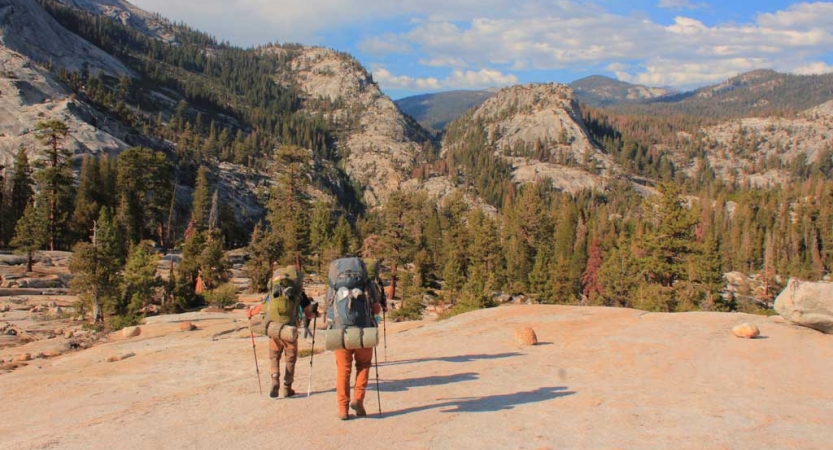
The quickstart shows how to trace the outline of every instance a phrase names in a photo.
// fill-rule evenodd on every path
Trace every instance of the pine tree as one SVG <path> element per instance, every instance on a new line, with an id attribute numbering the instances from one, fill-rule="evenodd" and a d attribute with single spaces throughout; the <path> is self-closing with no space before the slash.
<path id="1" fill-rule="evenodd" d="M 83 239 L 88 237 L 95 221 L 98 217 L 100 209 L 103 205 L 97 202 L 96 197 L 104 188 L 101 182 L 99 162 L 97 158 L 88 155 L 83 158 L 80 174 L 80 182 L 77 191 L 72 217 L 72 227 L 76 239 Z"/>
<path id="2" fill-rule="evenodd" d="M 201 165 L 197 173 L 196 184 L 193 195 L 191 221 L 197 229 L 201 231 L 206 229 L 210 213 L 211 203 L 211 186 L 209 178 L 209 170 L 207 166 Z"/>
<path id="3" fill-rule="evenodd" d="M 155 252 L 151 241 L 143 241 L 138 244 L 133 245 L 128 255 L 122 278 L 120 301 L 116 306 L 116 313 L 120 315 L 136 316 L 142 308 L 155 301 L 155 292 L 162 284 L 161 280 L 156 274 L 159 257 Z"/>
<path id="4" fill-rule="evenodd" d="M 602 296 L 605 305 L 612 306 L 629 307 L 633 304 L 631 300 L 633 293 L 641 281 L 635 259 L 629 247 L 629 243 L 623 233 L 619 238 L 616 245 L 605 258 L 599 271 L 598 279 L 602 289 Z"/>
<path id="5" fill-rule="evenodd" d="M 582 275 L 581 280 L 583 288 L 582 293 L 588 302 L 592 305 L 598 304 L 598 300 L 602 293 L 602 287 L 599 281 L 599 272 L 603 263 L 602 256 L 602 252 L 597 238 L 594 238 L 591 243 L 589 252 L 589 256 L 586 267 Z"/>
<path id="6" fill-rule="evenodd" d="M 30 203 L 34 193 L 33 188 L 32 171 L 26 150 L 22 147 L 20 147 L 15 157 L 11 186 L 10 212 L 11 218 L 9 223 L 10 231 L 14 230 L 18 220 L 23 215 L 25 210 Z"/>
<path id="7" fill-rule="evenodd" d="M 311 157 L 308 151 L 300 147 L 283 145 L 279 148 L 276 154 L 277 165 L 280 169 L 278 176 L 278 184 L 272 191 L 267 207 L 269 211 L 268 218 L 272 231 L 277 234 L 284 252 L 284 263 L 294 263 L 295 258 L 306 254 L 309 246 L 309 232 L 310 226 L 309 213 L 310 207 L 306 192 L 310 182 L 311 170 L 309 163 Z"/>
<path id="8" fill-rule="evenodd" d="M 252 234 L 249 246 L 249 257 L 244 269 L 246 274 L 252 281 L 252 289 L 253 293 L 266 292 L 268 288 L 268 284 L 270 280 L 270 274 L 269 270 L 273 263 L 279 260 L 281 255 L 281 250 L 275 236 L 267 231 L 261 222 L 255 228 Z"/>
<path id="9" fill-rule="evenodd" d="M 27 256 L 27 272 L 31 272 L 34 258 L 34 253 L 42 248 L 48 243 L 49 237 L 48 210 L 46 206 L 46 202 L 41 199 L 41 201 L 31 202 L 25 209 L 22 216 L 17 222 L 15 230 L 15 235 L 11 242 L 11 246 Z"/>
<path id="10" fill-rule="evenodd" d="M 71 165 L 71 152 L 62 146 L 69 132 L 68 126 L 63 122 L 56 120 L 40 121 L 36 126 L 36 137 L 45 146 L 42 152 L 43 158 L 37 162 L 38 171 L 34 176 L 47 196 L 48 200 L 49 238 L 49 250 L 55 250 L 56 244 L 63 236 L 61 225 L 65 223 L 71 207 L 73 188 L 73 175 Z"/>
<path id="11" fill-rule="evenodd" d="M 70 286 L 74 293 L 78 294 L 83 304 L 91 306 L 94 323 L 103 323 L 105 309 L 110 309 L 117 313 L 116 307 L 120 284 L 122 264 L 120 247 L 121 243 L 110 214 L 106 209 L 102 208 L 96 227 L 95 236 L 92 243 L 83 242 L 76 244 L 73 248 L 73 254 L 68 268 L 73 275 Z"/>
<path id="12" fill-rule="evenodd" d="M 173 177 L 173 168 L 164 153 L 140 147 L 133 147 L 122 152 L 118 158 L 116 189 L 118 193 L 116 216 L 120 227 L 125 231 L 125 238 L 132 243 L 138 243 L 145 237 L 155 237 L 162 247 L 166 247 L 166 227 L 170 212 L 173 195 L 173 187 L 171 181 Z"/>
<path id="13" fill-rule="evenodd" d="M 688 279 L 687 262 L 696 251 L 695 246 L 694 229 L 698 222 L 698 218 L 682 204 L 678 186 L 668 183 L 661 183 L 659 187 L 661 197 L 658 204 L 649 206 L 656 212 L 656 228 L 642 239 L 641 248 L 645 250 L 646 256 L 642 260 L 643 268 L 649 276 L 649 280 L 670 288 L 676 280 Z"/>
<path id="14" fill-rule="evenodd" d="M 551 273 L 550 266 L 549 256 L 544 249 L 539 249 L 535 256 L 534 263 L 528 277 L 529 283 L 529 292 L 539 303 L 550 303 L 552 297 L 552 293 L 548 286 Z"/>
<path id="15" fill-rule="evenodd" d="M 442 273 L 444 283 L 443 287 L 446 299 L 450 300 L 457 297 L 465 281 L 460 262 L 456 256 L 453 256 L 447 260 Z"/>

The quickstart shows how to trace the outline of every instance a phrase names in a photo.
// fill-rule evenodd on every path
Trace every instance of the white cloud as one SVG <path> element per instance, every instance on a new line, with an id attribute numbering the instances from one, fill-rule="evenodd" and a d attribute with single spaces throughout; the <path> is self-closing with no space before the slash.
<path id="1" fill-rule="evenodd" d="M 695 4 L 688 0 L 660 0 L 657 6 L 661 8 L 676 10 L 691 10 L 707 8 L 710 6 L 706 3 L 699 3 Z"/>
<path id="2" fill-rule="evenodd" d="M 424 78 L 417 78 L 404 75 L 396 76 L 383 67 L 376 67 L 373 71 L 373 78 L 385 89 L 390 89 L 414 91 L 429 90 L 468 89 L 481 89 L 493 87 L 502 87 L 519 83 L 517 77 L 512 74 L 505 74 L 497 70 L 485 69 L 474 71 L 453 70 L 446 78 L 441 80 L 432 77 Z"/>
<path id="3" fill-rule="evenodd" d="M 833 2 L 798 3 L 782 10 L 758 15 L 746 22 L 707 24 L 681 13 L 672 23 L 660 23 L 643 14 L 621 15 L 606 10 L 601 2 L 589 3 L 577 0 L 353 0 L 182 0 L 135 0 L 140 7 L 163 13 L 238 43 L 259 44 L 274 40 L 320 44 L 322 33 L 360 26 L 368 36 L 360 45 L 360 50 L 369 55 L 407 54 L 427 67 L 445 67 L 454 72 L 442 79 L 394 76 L 388 72 L 392 84 L 432 86 L 464 82 L 472 72 L 483 80 L 485 69 L 500 73 L 511 71 L 577 69 L 623 64 L 614 71 L 621 79 L 682 88 L 722 79 L 747 69 L 770 68 L 792 72 L 820 67 L 818 61 L 829 60 L 833 46 Z M 659 6 L 682 11 L 707 6 L 698 0 L 657 0 Z M 398 32 L 372 35 L 377 21 L 403 24 Z"/>
<path id="4" fill-rule="evenodd" d="M 824 74 L 833 72 L 833 65 L 829 65 L 824 62 L 816 61 L 807 63 L 792 70 L 792 73 L 803 75 L 813 75 Z"/>
<path id="5" fill-rule="evenodd" d="M 412 47 L 399 36 L 391 33 L 386 33 L 385 35 L 372 37 L 363 41 L 359 45 L 359 49 L 365 53 L 376 56 L 388 54 L 404 54 L 412 52 Z"/>

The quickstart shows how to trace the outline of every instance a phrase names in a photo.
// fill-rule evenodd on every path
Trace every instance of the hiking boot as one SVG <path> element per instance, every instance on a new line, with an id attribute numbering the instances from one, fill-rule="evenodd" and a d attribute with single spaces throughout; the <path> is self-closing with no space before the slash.
<path id="1" fill-rule="evenodd" d="M 280 386 L 279 379 L 273 376 L 272 379 L 272 386 L 269 394 L 270 398 L 278 398 L 279 394 Z"/>
<path id="2" fill-rule="evenodd" d="M 338 418 L 343 421 L 345 421 L 349 419 L 350 418 L 349 414 L 345 411 L 346 412 L 341 412 L 338 414 Z"/>
<path id="3" fill-rule="evenodd" d="M 356 412 L 356 416 L 360 417 L 364 417 L 367 416 L 366 410 L 361 402 L 354 402 L 350 404 L 350 408 L 354 410 Z"/>
<path id="4" fill-rule="evenodd" d="M 280 395 L 282 398 L 286 398 L 291 397 L 295 395 L 295 391 L 289 386 L 284 386 L 280 391 Z"/>

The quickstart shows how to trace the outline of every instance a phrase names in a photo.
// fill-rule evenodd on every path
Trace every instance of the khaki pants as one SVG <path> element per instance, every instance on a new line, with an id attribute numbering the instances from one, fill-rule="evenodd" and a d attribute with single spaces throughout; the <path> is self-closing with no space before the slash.
<path id="1" fill-rule="evenodd" d="M 365 348 L 352 350 L 343 349 L 334 351 L 336 359 L 337 369 L 337 376 L 336 385 L 339 413 L 343 414 L 347 414 L 350 401 L 350 381 L 353 362 L 355 358 L 356 374 L 356 381 L 354 389 L 353 398 L 355 402 L 362 403 L 365 397 L 373 355 L 373 348 Z"/>
<path id="2" fill-rule="evenodd" d="M 291 386 L 294 380 L 295 366 L 297 359 L 297 342 L 291 343 L 283 341 L 276 337 L 271 337 L 269 341 L 269 354 L 271 374 L 274 385 L 278 385 L 280 378 L 280 361 L 282 353 L 286 354 L 284 378 L 284 385 Z"/>

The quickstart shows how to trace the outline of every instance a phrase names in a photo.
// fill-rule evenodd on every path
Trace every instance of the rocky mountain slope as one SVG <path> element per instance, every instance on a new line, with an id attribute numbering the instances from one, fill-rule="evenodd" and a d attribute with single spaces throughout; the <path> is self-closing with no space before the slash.
<path id="1" fill-rule="evenodd" d="M 348 55 L 327 49 L 294 46 L 244 50 L 210 44 L 209 38 L 185 27 L 173 26 L 165 19 L 142 10 L 123 0 L 67 0 L 62 3 L 71 10 L 62 11 L 56 6 L 50 6 L 62 14 L 98 15 L 116 21 L 109 29 L 122 34 L 117 25 L 175 46 L 181 33 L 185 33 L 185 45 L 204 45 L 202 62 L 223 53 L 257 52 L 260 58 L 291 58 L 289 62 L 269 62 L 262 65 L 282 68 L 272 76 L 274 82 L 288 86 L 287 91 L 300 93 L 300 107 L 287 113 L 324 118 L 330 124 L 330 145 L 342 158 L 342 170 L 362 189 L 367 205 L 378 205 L 405 181 L 420 158 L 422 143 L 430 137 L 416 122 L 400 113 L 392 101 L 383 95 L 364 68 Z M 114 153 L 133 145 L 144 145 L 173 153 L 177 144 L 145 135 L 146 130 L 134 128 L 77 95 L 57 79 L 57 71 L 80 72 L 88 69 L 92 75 L 141 77 L 114 56 L 106 53 L 61 25 L 34 0 L 9 0 L 0 10 L 0 46 L 2 70 L 0 74 L 0 106 L 4 113 L 0 121 L 0 161 L 8 166 L 14 153 L 22 145 L 33 154 L 38 146 L 31 131 L 38 121 L 54 118 L 65 121 L 71 129 L 67 145 L 76 155 Z M 146 114 L 145 123 L 155 119 L 170 121 L 182 100 L 190 100 L 185 118 L 207 117 L 229 128 L 249 132 L 238 111 L 249 107 L 240 94 L 213 80 L 209 65 L 202 72 L 167 64 L 158 67 L 171 74 L 161 76 L 160 81 L 144 79 L 136 102 L 141 106 L 127 105 L 135 114 Z M 235 179 L 238 186 L 257 184 L 268 175 L 259 170 L 226 163 L 217 166 L 220 180 Z M 313 164 L 317 172 L 314 177 L 334 191 L 331 195 L 341 195 L 349 182 L 335 173 L 335 161 L 320 160 Z M 235 209 L 252 218 L 259 214 L 252 190 L 238 192 L 235 187 L 222 181 L 221 197 L 232 200 L 246 198 Z M 172 85 L 170 76 L 214 94 L 225 103 L 205 101 L 205 95 L 191 100 L 185 91 Z M 146 43 L 131 35 L 125 54 L 141 50 Z M 251 174 L 255 179 L 240 180 L 240 174 Z M 117 86 L 116 78 L 104 82 Z M 100 39 L 111 39 L 106 35 L 95 35 Z M 156 69 L 153 77 L 160 77 L 160 70 Z M 153 46 L 157 59 L 159 47 Z"/>
<path id="2" fill-rule="evenodd" d="M 621 81 L 604 76 L 594 75 L 571 82 L 569 86 L 574 89 L 576 95 L 582 103 L 592 106 L 603 106 L 624 103 L 655 100 L 675 93 L 672 89 L 660 88 L 637 85 Z"/>
<path id="3" fill-rule="evenodd" d="M 833 98 L 833 74 L 811 75 L 800 75 L 780 73 L 770 70 L 758 70 L 738 75 L 720 83 L 684 93 L 662 97 L 644 104 L 620 105 L 611 108 L 615 111 L 634 112 L 659 115 L 684 114 L 705 117 L 727 118 L 752 117 L 784 113 L 796 113 L 815 107 Z"/>
<path id="4" fill-rule="evenodd" d="M 33 0 L 4 0 L 0 5 L 0 45 L 30 59 L 32 63 L 51 64 L 54 69 L 63 68 L 69 71 L 81 71 L 86 64 L 91 72 L 102 71 L 110 75 L 135 74 L 117 59 L 64 28 Z"/>
<path id="5" fill-rule="evenodd" d="M 806 164 L 817 163 L 823 158 L 830 159 L 833 154 L 833 100 L 792 117 L 744 118 L 730 121 L 703 129 L 697 136 L 683 135 L 683 141 L 699 140 L 710 164 L 717 174 L 727 180 L 734 179 L 760 187 L 770 187 L 787 182 L 790 178 L 787 168 L 794 164 L 799 157 Z M 688 159 L 683 152 L 676 151 L 677 165 L 690 173 L 697 171 L 697 164 Z"/>
<path id="6" fill-rule="evenodd" d="M 308 358 L 298 359 L 296 375 L 297 398 L 273 400 L 259 393 L 247 323 L 242 313 L 193 314 L 188 317 L 161 316 L 142 326 L 137 337 L 109 336 L 102 345 L 52 358 L 31 360 L 11 373 L 0 375 L 5 390 L 0 407 L 0 447 L 25 450 L 39 448 L 263 448 L 279 440 L 284 448 L 336 448 L 367 441 L 380 448 L 632 448 L 782 448 L 827 449 L 833 436 L 833 379 L 819 375 L 833 371 L 833 343 L 830 336 L 759 316 L 719 313 L 662 314 L 623 309 L 556 306 L 507 306 L 465 314 L 443 322 L 388 324 L 388 348 L 378 347 L 381 417 L 377 416 L 376 373 L 373 369 L 366 404 L 370 417 L 342 422 L 336 418 L 333 353 L 317 353 L 311 367 Z M 731 327 L 749 321 L 760 327 L 762 338 L 749 340 L 733 337 Z M 540 344 L 522 347 L 512 338 L 519 327 L 533 327 Z M 263 384 L 268 384 L 266 339 L 259 337 L 255 346 Z M 181 332 L 179 320 L 190 320 L 198 329 Z M 305 398 L 310 372 L 312 396 Z M 309 348 L 309 341 L 300 341 L 301 350 Z M 315 348 L 324 349 L 319 334 Z"/>
<path id="7" fill-rule="evenodd" d="M 175 41 L 176 37 L 170 22 L 158 15 L 146 11 L 124 0 L 60 0 L 65 4 L 94 14 L 112 18 L 125 25 L 141 31 L 150 36 L 169 42 Z"/>
<path id="8" fill-rule="evenodd" d="M 312 115 L 320 114 L 335 127 L 338 135 L 338 146 L 341 153 L 346 155 L 344 169 L 364 189 L 364 202 L 370 206 L 379 205 L 409 177 L 420 156 L 422 143 L 429 139 L 428 133 L 410 118 L 402 114 L 391 99 L 383 94 L 368 72 L 352 57 L 344 53 L 320 47 L 302 47 L 289 50 L 278 47 L 269 47 L 262 51 L 268 54 L 282 55 L 289 58 L 289 71 L 277 74 L 282 83 L 297 85 L 307 97 L 303 110 Z"/>
<path id="9" fill-rule="evenodd" d="M 551 83 L 516 86 L 503 89 L 480 106 L 449 125 L 442 147 L 442 154 L 454 153 L 470 145 L 473 139 L 478 139 L 483 151 L 491 152 L 511 165 L 512 177 L 515 182 L 526 183 L 548 178 L 557 189 L 572 192 L 582 189 L 602 186 L 604 177 L 618 172 L 615 164 L 592 141 L 583 122 L 577 100 L 572 89 L 565 85 Z"/>

